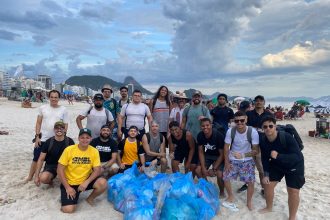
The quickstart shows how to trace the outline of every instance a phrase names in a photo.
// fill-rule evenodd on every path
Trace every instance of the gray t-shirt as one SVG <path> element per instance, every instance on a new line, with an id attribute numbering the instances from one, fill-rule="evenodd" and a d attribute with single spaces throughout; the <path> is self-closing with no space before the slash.
<path id="1" fill-rule="evenodd" d="M 90 107 L 84 111 L 83 111 L 81 115 L 83 116 L 87 116 L 87 123 L 86 127 L 91 130 L 92 134 L 92 138 L 94 138 L 99 137 L 100 133 L 100 130 L 103 125 L 107 124 L 108 121 L 114 121 L 114 119 L 110 111 L 104 108 L 101 108 L 103 109 L 99 111 L 94 108 L 94 107 L 91 109 L 89 115 L 88 112 L 90 108 Z M 107 116 L 106 111 L 108 111 L 108 119 Z"/>
<path id="2" fill-rule="evenodd" d="M 169 107 L 166 102 L 167 101 L 159 101 L 158 98 L 153 109 L 153 114 L 152 112 L 153 119 L 157 121 L 159 125 L 159 131 L 162 132 L 167 132 L 168 128 L 169 112 Z"/>
<path id="3" fill-rule="evenodd" d="M 206 107 L 207 106 L 199 105 L 190 105 L 192 106 L 188 106 L 184 109 L 183 116 L 184 117 L 186 117 L 186 130 L 190 131 L 192 134 L 195 140 L 197 140 L 198 133 L 201 131 L 199 116 L 203 116 L 211 119 L 209 111 Z"/>
<path id="4" fill-rule="evenodd" d="M 150 136 L 150 141 L 149 143 L 150 151 L 158 153 L 160 152 L 160 147 L 162 142 L 159 140 L 161 140 L 160 137 L 160 133 L 156 134 L 158 135 L 154 137 L 153 135 L 149 133 L 148 135 Z M 155 157 L 147 155 L 148 154 L 145 154 L 145 158 L 147 162 L 149 162 L 155 158 Z"/>

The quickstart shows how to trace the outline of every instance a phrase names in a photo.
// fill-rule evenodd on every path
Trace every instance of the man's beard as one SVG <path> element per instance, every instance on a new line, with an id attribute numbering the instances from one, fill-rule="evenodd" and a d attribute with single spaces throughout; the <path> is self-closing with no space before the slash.
<path id="1" fill-rule="evenodd" d="M 200 104 L 200 100 L 195 100 L 192 102 L 196 105 Z"/>
<path id="2" fill-rule="evenodd" d="M 95 108 L 99 109 L 103 107 L 103 104 L 94 104 Z"/>
<path id="3" fill-rule="evenodd" d="M 108 134 L 104 135 L 105 134 L 100 134 L 100 137 L 103 139 L 108 139 L 110 137 L 110 133 L 108 136 Z"/>

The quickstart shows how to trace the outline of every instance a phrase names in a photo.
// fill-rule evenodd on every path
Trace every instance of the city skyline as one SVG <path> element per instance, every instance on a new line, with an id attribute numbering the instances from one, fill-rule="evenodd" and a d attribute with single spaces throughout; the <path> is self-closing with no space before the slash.
<path id="1" fill-rule="evenodd" d="M 13 1 L 3 0 L 3 6 L 0 10 L 0 69 L 14 74 L 18 66 L 22 65 L 26 74 L 50 74 L 56 83 L 73 75 L 101 75 L 122 82 L 126 76 L 132 76 L 146 88 L 154 92 L 162 84 L 166 85 L 173 91 L 194 88 L 209 94 L 219 91 L 234 95 L 244 95 L 252 97 L 259 93 L 269 97 L 284 96 L 306 96 L 317 97 L 329 95 L 326 83 L 329 79 L 330 55 L 330 26 L 329 22 L 330 0 L 294 0 L 282 1 L 278 0 L 226 1 L 207 0 L 165 1 L 160 0 L 128 1 L 115 0 L 111 1 L 67 1 L 35 0 L 27 1 L 19 0 Z"/>

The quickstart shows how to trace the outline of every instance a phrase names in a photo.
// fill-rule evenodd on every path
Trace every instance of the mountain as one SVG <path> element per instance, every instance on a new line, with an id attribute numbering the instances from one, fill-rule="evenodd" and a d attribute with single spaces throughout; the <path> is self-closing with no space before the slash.
<path id="1" fill-rule="evenodd" d="M 153 93 L 146 89 L 140 84 L 132 77 L 129 76 L 125 78 L 125 79 L 124 83 L 118 82 L 103 76 L 95 75 L 83 75 L 81 76 L 72 76 L 68 78 L 65 82 L 65 84 L 72 85 L 80 86 L 90 88 L 94 90 L 98 90 L 102 88 L 104 86 L 103 85 L 107 84 L 111 85 L 114 89 L 118 89 L 122 86 L 126 86 L 128 84 L 133 84 L 135 89 L 138 89 L 142 91 L 142 93 L 145 93 L 149 95 L 153 94 Z"/>
<path id="2" fill-rule="evenodd" d="M 124 85 L 131 84 L 135 85 L 134 86 L 134 89 L 138 89 L 139 90 L 143 93 L 150 95 L 154 94 L 153 93 L 146 89 L 131 76 L 127 76 L 124 80 L 124 84 L 123 82 Z"/>

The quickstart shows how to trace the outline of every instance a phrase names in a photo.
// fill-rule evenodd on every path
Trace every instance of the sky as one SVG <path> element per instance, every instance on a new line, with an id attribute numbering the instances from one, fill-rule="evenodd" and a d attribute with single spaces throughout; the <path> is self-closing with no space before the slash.
<path id="1" fill-rule="evenodd" d="M 215 92 L 223 92 L 229 95 L 241 95 L 253 97 L 259 93 L 267 97 L 288 96 L 304 96 L 317 97 L 330 95 L 329 85 L 330 73 L 330 0 L 184 0 L 98 0 L 1 0 L 0 17 L 0 69 L 13 75 L 18 66 L 23 66 L 25 75 L 50 74 L 56 82 L 63 82 L 71 75 L 102 75 L 123 83 L 125 76 L 132 76 L 149 90 L 154 91 L 161 85 L 166 85 L 173 91 L 193 88 L 201 90 L 205 94 L 211 94 Z"/>

